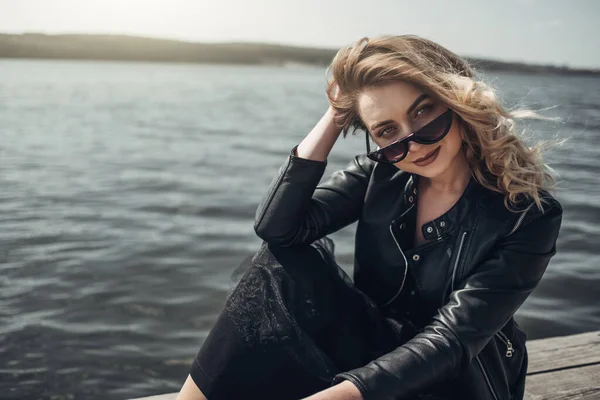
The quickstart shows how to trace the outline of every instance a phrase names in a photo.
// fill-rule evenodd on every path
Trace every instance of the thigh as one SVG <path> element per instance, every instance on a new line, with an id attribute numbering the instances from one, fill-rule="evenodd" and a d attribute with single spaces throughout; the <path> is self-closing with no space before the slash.
<path id="1" fill-rule="evenodd" d="M 331 374 L 361 366 L 400 345 L 398 336 L 372 300 L 354 286 L 350 278 L 335 261 L 333 243 L 330 239 L 324 238 L 309 245 L 296 247 L 281 247 L 263 243 L 259 252 L 240 266 L 241 280 L 227 301 L 226 308 L 232 319 L 253 343 L 286 343 L 299 361 L 317 362 Z"/>
<path id="2" fill-rule="evenodd" d="M 374 302 L 354 287 L 350 279 L 335 261 L 332 242 L 327 238 L 309 245 L 297 247 L 277 247 L 264 242 L 256 254 L 242 262 L 235 275 L 241 278 L 229 296 L 224 309 L 197 356 L 192 369 L 192 376 L 201 390 L 214 400 L 230 398 L 299 399 L 329 387 L 334 376 L 338 373 L 359 367 L 395 348 L 399 343 L 394 331 L 382 316 Z"/>

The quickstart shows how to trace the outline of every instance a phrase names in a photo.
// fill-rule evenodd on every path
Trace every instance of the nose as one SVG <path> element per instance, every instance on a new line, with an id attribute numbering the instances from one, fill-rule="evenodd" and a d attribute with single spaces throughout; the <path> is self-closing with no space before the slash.
<path id="1" fill-rule="evenodd" d="M 409 152 L 415 153 L 419 152 L 424 145 L 418 143 L 414 141 L 410 141 L 409 144 Z"/>

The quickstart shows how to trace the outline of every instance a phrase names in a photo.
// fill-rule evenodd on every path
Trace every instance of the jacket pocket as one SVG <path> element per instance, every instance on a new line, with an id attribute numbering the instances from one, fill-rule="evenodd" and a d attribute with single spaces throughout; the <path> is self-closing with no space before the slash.
<path id="1" fill-rule="evenodd" d="M 491 372 L 481 359 L 479 355 L 475 357 L 475 361 L 479 367 L 490 394 L 494 400 L 501 400 L 500 395 L 494 384 L 493 380 L 493 376 Z"/>
<path id="2" fill-rule="evenodd" d="M 503 343 L 506 348 L 505 357 L 507 358 L 511 358 L 514 354 L 515 350 L 513 346 L 513 343 L 508 336 L 501 331 L 500 331 L 495 335 L 497 339 L 498 339 Z"/>
<path id="3" fill-rule="evenodd" d="M 524 343 L 517 327 L 513 329 L 503 329 L 496 333 L 485 348 L 474 360 L 478 365 L 492 398 L 496 400 L 513 399 L 517 399 L 521 400 L 525 382 L 525 372 L 527 365 L 526 351 Z"/>

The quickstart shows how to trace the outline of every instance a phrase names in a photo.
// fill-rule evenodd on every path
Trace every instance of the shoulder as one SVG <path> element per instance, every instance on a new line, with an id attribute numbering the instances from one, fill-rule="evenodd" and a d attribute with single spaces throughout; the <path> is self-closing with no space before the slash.
<path id="1" fill-rule="evenodd" d="M 377 163 L 370 159 L 364 154 L 362 154 L 354 157 L 354 158 L 350 164 L 351 165 L 355 166 L 356 168 L 360 168 L 365 174 L 370 175 L 373 171 Z"/>
<path id="2" fill-rule="evenodd" d="M 478 207 L 483 217 L 490 220 L 503 227 L 503 237 L 509 236 L 537 220 L 551 220 L 560 222 L 563 211 L 562 205 L 553 194 L 546 190 L 541 190 L 538 192 L 542 203 L 542 209 L 537 205 L 533 199 L 529 198 L 524 199 L 517 205 L 513 205 L 513 211 L 507 209 L 504 203 L 504 194 L 495 192 L 482 187 L 483 192 L 478 203 Z"/>

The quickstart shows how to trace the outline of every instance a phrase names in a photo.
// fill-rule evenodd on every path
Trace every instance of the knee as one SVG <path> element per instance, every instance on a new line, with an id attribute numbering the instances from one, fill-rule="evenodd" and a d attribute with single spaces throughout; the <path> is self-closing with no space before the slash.
<path id="1" fill-rule="evenodd" d="M 284 270 L 293 274 L 307 272 L 325 263 L 324 258 L 320 252 L 312 245 L 304 245 L 288 247 L 270 243 L 263 241 L 259 250 L 253 255 L 242 262 L 241 268 L 245 271 L 253 268 L 257 268 L 271 270 Z"/>

